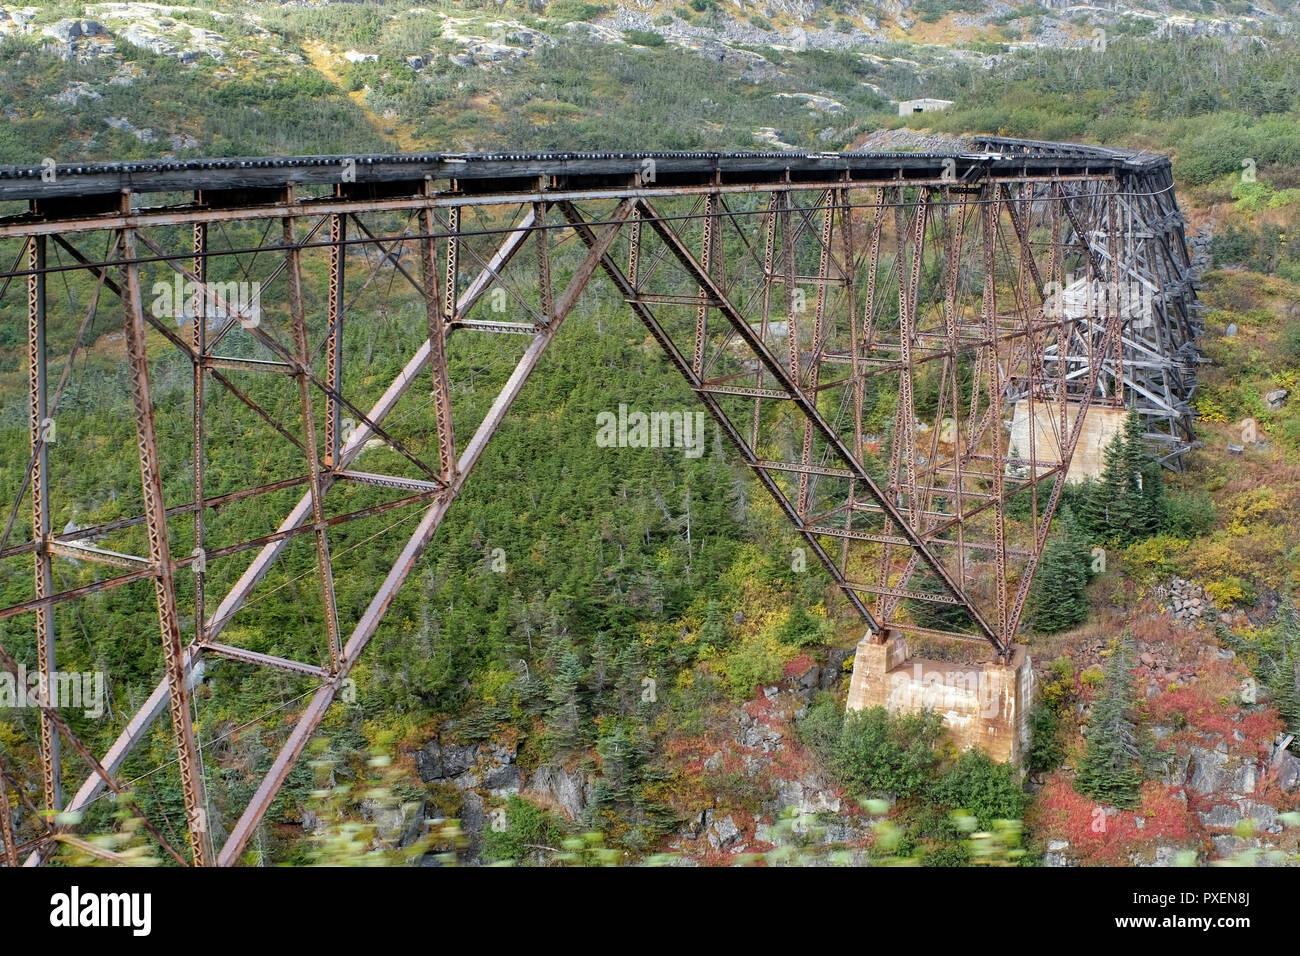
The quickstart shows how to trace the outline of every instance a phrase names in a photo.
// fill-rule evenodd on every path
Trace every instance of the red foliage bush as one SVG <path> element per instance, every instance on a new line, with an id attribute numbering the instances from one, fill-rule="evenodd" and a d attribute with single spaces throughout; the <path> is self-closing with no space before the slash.
<path id="1" fill-rule="evenodd" d="M 815 661 L 808 653 L 804 652 L 795 657 L 785 665 L 784 672 L 784 677 L 788 679 L 793 678 L 799 678 L 803 676 L 815 665 Z"/>
<path id="2" fill-rule="evenodd" d="M 1140 804 L 1136 810 L 1117 812 L 1104 810 L 1102 806 L 1075 791 L 1068 779 L 1059 773 L 1049 778 L 1030 816 L 1031 823 L 1048 839 L 1061 839 L 1069 842 L 1071 851 L 1084 865 L 1103 865 L 1129 862 L 1129 855 L 1158 843 L 1186 844 L 1200 840 L 1199 822 L 1191 809 L 1181 798 L 1181 788 L 1168 787 L 1157 782 L 1149 782 L 1143 786 Z"/>
<path id="3" fill-rule="evenodd" d="M 1203 736 L 1224 740 L 1234 749 L 1256 757 L 1266 756 L 1270 744 L 1283 725 L 1274 707 L 1246 711 L 1232 703 L 1226 703 L 1215 697 L 1205 682 L 1166 690 L 1147 701 L 1147 715 L 1156 723 L 1174 727 L 1185 724 Z M 1237 740 L 1238 733 L 1244 740 Z"/>

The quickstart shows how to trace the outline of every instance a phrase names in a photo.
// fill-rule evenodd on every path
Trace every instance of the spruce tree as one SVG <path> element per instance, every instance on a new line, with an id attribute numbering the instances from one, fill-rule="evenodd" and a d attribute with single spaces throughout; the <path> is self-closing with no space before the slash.
<path id="1" fill-rule="evenodd" d="M 1105 447 L 1103 472 L 1100 479 L 1089 486 L 1082 518 L 1093 540 L 1102 541 L 1114 540 L 1124 545 L 1149 537 L 1158 531 L 1164 516 L 1164 492 L 1161 465 L 1147 448 L 1141 416 L 1134 410 L 1127 416 L 1122 431 Z"/>
<path id="2" fill-rule="evenodd" d="M 699 640 L 702 647 L 710 647 L 714 649 L 721 649 L 727 644 L 729 639 L 726 619 L 720 604 L 715 599 L 708 603 L 705 614 L 705 618 L 700 631 Z"/>
<path id="3" fill-rule="evenodd" d="M 1292 751 L 1300 752 L 1300 613 L 1291 601 L 1290 594 L 1285 594 L 1279 609 L 1275 632 L 1277 645 L 1275 653 L 1267 656 L 1265 683 L 1269 690 L 1270 701 L 1277 709 L 1285 725 L 1285 732 L 1296 737 L 1291 746 Z"/>
<path id="4" fill-rule="evenodd" d="M 1131 633 L 1125 630 L 1107 664 L 1104 689 L 1094 704 L 1088 723 L 1087 744 L 1075 781 L 1075 789 L 1082 794 L 1096 800 L 1123 808 L 1130 808 L 1137 803 L 1143 778 L 1143 750 L 1138 723 L 1134 715 L 1135 697 L 1133 674 L 1135 647 Z"/>
<path id="5" fill-rule="evenodd" d="M 1088 609 L 1085 594 L 1088 577 L 1088 566 L 1080 557 L 1085 554 L 1074 541 L 1064 535 L 1056 535 L 1045 548 L 1032 587 L 1026 609 L 1029 621 L 1035 630 L 1044 633 L 1055 633 L 1081 624 L 1087 617 Z"/>
<path id="6" fill-rule="evenodd" d="M 577 653 L 571 649 L 563 655 L 557 671 L 552 679 L 548 694 L 551 707 L 548 713 L 548 728 L 551 741 L 557 752 L 579 747 L 583 741 L 582 710 L 579 694 L 583 673 L 581 659 Z"/>

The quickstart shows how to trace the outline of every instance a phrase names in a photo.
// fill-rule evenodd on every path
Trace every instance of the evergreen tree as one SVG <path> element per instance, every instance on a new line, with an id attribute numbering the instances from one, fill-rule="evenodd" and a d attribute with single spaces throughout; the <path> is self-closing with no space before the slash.
<path id="1" fill-rule="evenodd" d="M 699 639 L 701 646 L 708 646 L 718 650 L 728 643 L 729 638 L 725 615 L 718 601 L 713 600 L 708 603 L 705 614 L 705 618 L 700 631 Z"/>
<path id="2" fill-rule="evenodd" d="M 579 693 L 583 674 L 581 659 L 575 651 L 570 650 L 563 655 L 559 667 L 551 681 L 548 697 L 552 706 L 548 713 L 549 734 L 552 745 L 558 750 L 574 749 L 581 746 L 583 740 L 582 709 Z"/>
<path id="3" fill-rule="evenodd" d="M 1082 519 L 1093 540 L 1116 540 L 1125 545 L 1150 536 L 1158 531 L 1164 516 L 1164 490 L 1161 466 L 1146 446 L 1141 416 L 1133 409 L 1126 418 L 1122 431 L 1113 438 L 1104 451 L 1104 465 L 1101 479 L 1090 486 Z"/>
<path id="4" fill-rule="evenodd" d="M 1063 505 L 1056 519 L 1057 525 L 1056 533 L 1045 548 L 1036 572 L 1026 609 L 1030 624 L 1041 633 L 1054 633 L 1081 624 L 1087 617 L 1088 608 L 1085 592 L 1091 569 L 1088 553 L 1076 536 L 1076 519 L 1068 505 Z"/>
<path id="5" fill-rule="evenodd" d="M 591 665 L 587 680 L 589 689 L 598 699 L 608 689 L 612 682 L 615 669 L 615 653 L 612 640 L 607 632 L 602 630 L 598 632 L 593 644 Z"/>
<path id="6" fill-rule="evenodd" d="M 635 786 L 638 776 L 638 770 L 645 756 L 643 750 L 619 722 L 615 724 L 613 730 L 598 741 L 596 748 L 601 763 L 600 772 L 591 802 L 596 809 L 609 806 L 632 803 L 636 797 Z"/>
<path id="7" fill-rule="evenodd" d="M 647 677 L 653 679 L 640 642 L 633 639 L 624 642 L 618 653 L 616 660 L 618 675 L 615 687 L 615 698 L 619 711 L 624 714 L 633 713 L 643 702 L 648 685 L 644 683 Z"/>
<path id="8" fill-rule="evenodd" d="M 1033 584 L 1026 610 L 1030 624 L 1037 631 L 1044 633 L 1055 633 L 1081 624 L 1087 617 L 1088 608 L 1085 596 L 1087 569 L 1079 559 L 1080 551 L 1069 538 L 1057 536 L 1045 548 Z"/>
<path id="9" fill-rule="evenodd" d="M 1107 664 L 1104 690 L 1094 703 L 1088 724 L 1087 745 L 1075 782 L 1076 791 L 1107 804 L 1128 808 L 1136 804 L 1143 779 L 1143 750 L 1138 723 L 1134 715 L 1135 697 L 1133 674 L 1135 647 L 1131 633 L 1125 630 Z"/>
<path id="10" fill-rule="evenodd" d="M 1265 683 L 1269 690 L 1270 702 L 1276 707 L 1288 733 L 1296 736 L 1291 746 L 1292 751 L 1300 752 L 1300 614 L 1287 593 L 1283 598 L 1274 631 L 1276 642 L 1274 652 L 1263 659 Z"/>

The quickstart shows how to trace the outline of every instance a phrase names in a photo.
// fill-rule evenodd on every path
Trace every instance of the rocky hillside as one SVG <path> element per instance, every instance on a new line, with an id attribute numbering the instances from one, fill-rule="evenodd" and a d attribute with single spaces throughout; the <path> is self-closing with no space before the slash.
<path id="1" fill-rule="evenodd" d="M 52 120 L 61 113 L 86 114 L 73 136 L 48 135 L 67 157 L 275 151 L 274 135 L 256 139 L 238 114 L 206 126 L 163 98 L 111 97 L 110 86 L 126 92 L 147 72 L 163 73 L 176 102 L 195 103 L 200 89 L 221 107 L 271 110 L 286 97 L 332 94 L 339 110 L 352 110 L 374 137 L 349 134 L 341 122 L 320 151 L 426 148 L 473 149 L 528 145 L 482 134 L 510 110 L 509 95 L 531 60 L 545 58 L 541 73 L 562 74 L 563 48 L 593 44 L 615 56 L 656 54 L 651 60 L 676 73 L 674 53 L 699 56 L 715 73 L 703 74 L 767 90 L 782 101 L 765 110 L 769 122 L 750 125 L 744 145 L 841 147 L 872 126 L 859 122 L 865 112 L 889 113 L 893 101 L 938 93 L 933 70 L 994 70 L 1009 53 L 1034 49 L 1100 51 L 1119 37 L 1245 37 L 1293 27 L 1293 8 L 1283 3 L 1219 3 L 1079 5 L 1056 2 L 1015 6 L 996 0 L 887 0 L 879 5 L 835 0 L 710 0 L 610 2 L 514 0 L 490 7 L 475 0 L 418 4 L 404 0 L 374 4 L 218 0 L 201 6 L 127 2 L 0 6 L 0 41 L 9 40 L 0 63 L 36 52 L 66 64 L 61 68 L 28 66 L 19 82 L 25 95 L 3 100 L 10 121 Z M 527 87 L 529 108 L 521 118 L 534 124 L 569 119 L 538 81 Z M 717 97 L 697 99 L 705 119 L 703 145 L 735 140 Z M 438 124 L 421 116 L 431 103 L 469 89 L 477 91 Z M 43 137 L 15 134 L 15 149 L 0 148 L 0 161 L 39 161 L 43 156 L 26 155 Z M 798 58 L 808 54 L 849 56 L 826 64 L 831 76 L 814 78 Z M 601 92 L 593 74 L 559 80 Z M 820 123 L 799 136 L 790 128 L 793 115 Z M 151 57 L 185 67 L 181 73 L 147 65 Z M 460 121 L 466 108 L 477 114 L 474 122 Z"/>

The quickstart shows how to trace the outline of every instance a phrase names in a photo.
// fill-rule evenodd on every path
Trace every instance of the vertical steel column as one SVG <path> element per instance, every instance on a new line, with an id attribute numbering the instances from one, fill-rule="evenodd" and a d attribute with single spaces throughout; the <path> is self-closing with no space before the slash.
<path id="1" fill-rule="evenodd" d="M 708 310 L 706 289 L 699 287 L 697 293 L 696 321 L 693 346 L 692 369 L 698 379 L 703 376 L 704 355 Z M 704 217 L 702 225 L 701 262 L 703 269 L 711 273 L 714 258 L 715 220 L 719 197 L 712 192 L 705 196 Z"/>
<path id="2" fill-rule="evenodd" d="M 781 215 L 781 222 L 783 270 L 783 281 L 785 301 L 788 362 L 791 381 L 797 389 L 802 389 L 800 360 L 798 346 L 798 319 L 795 300 L 796 280 L 795 253 L 795 242 L 793 232 L 793 213 L 794 201 L 790 190 L 781 193 L 783 207 Z"/>
<path id="3" fill-rule="evenodd" d="M 324 511 L 325 482 L 322 475 L 309 376 L 311 358 L 301 286 L 301 251 L 296 242 L 295 220 L 286 216 L 282 222 L 287 266 L 286 275 L 296 361 L 298 365 L 295 376 L 298 386 L 306 456 L 308 461 L 315 543 L 323 606 L 328 635 L 331 670 L 337 673 L 341 664 L 342 641 Z"/>
<path id="4" fill-rule="evenodd" d="M 958 326 L 959 320 L 957 300 L 967 206 L 967 194 L 962 192 L 955 211 L 956 227 L 951 226 L 953 198 L 951 187 L 944 187 L 942 198 L 946 271 L 943 310 L 945 325 L 946 348 L 950 354 L 944 361 L 945 373 L 950 376 L 953 431 L 953 475 L 952 484 L 955 494 L 954 515 L 961 516 L 964 512 L 963 494 L 964 490 L 962 437 L 958 422 L 962 404 Z M 960 586 L 966 588 L 965 523 L 959 520 L 956 525 L 956 576 Z M 942 415 L 936 425 L 942 429 Z M 979 388 L 976 380 L 972 385 L 973 389 Z"/>
<path id="5" fill-rule="evenodd" d="M 823 344 L 829 274 L 830 250 L 833 233 L 835 191 L 828 189 L 823 195 L 824 210 L 820 239 L 819 267 L 811 353 L 808 376 L 808 391 L 816 397 L 820 380 L 821 353 Z M 798 482 L 798 513 L 802 518 L 807 515 L 809 501 L 809 468 L 812 463 L 813 425 L 811 420 L 805 420 L 800 462 L 805 468 L 800 472 Z"/>
<path id="6" fill-rule="evenodd" d="M 202 644 L 206 638 L 204 631 L 206 616 L 205 605 L 206 566 L 205 549 L 205 432 L 206 342 L 207 298 L 201 289 L 196 289 L 192 306 L 192 329 L 191 344 L 194 353 L 193 370 L 193 435 L 192 439 L 194 515 L 193 539 L 195 560 L 193 567 L 195 582 L 195 641 Z M 207 281 L 207 223 L 194 223 L 192 238 L 193 257 L 192 270 L 201 284 L 205 286 Z"/>
<path id="7" fill-rule="evenodd" d="M 842 244 L 844 249 L 845 281 L 849 323 L 850 374 L 853 408 L 853 454 L 859 462 L 864 462 L 862 422 L 864 387 L 861 362 L 855 275 L 857 268 L 853 216 L 853 205 L 850 191 L 847 187 L 840 190 Z M 856 493 L 856 478 L 849 478 L 845 524 L 845 531 L 852 530 Z M 850 538 L 846 535 L 840 542 L 840 568 L 847 576 Z"/>
<path id="8" fill-rule="evenodd" d="M 900 355 L 899 395 L 897 399 L 892 433 L 890 437 L 890 460 L 886 476 L 888 483 L 884 490 L 893 496 L 895 505 L 901 507 L 900 490 L 904 483 L 901 477 L 903 450 L 908 442 L 909 425 L 913 422 L 907 414 L 904 399 L 905 381 L 909 381 L 910 369 L 909 363 L 910 345 L 909 325 L 906 320 L 906 293 L 904 273 L 906 261 L 906 233 L 905 194 L 902 186 L 891 189 L 893 211 L 896 253 L 894 267 L 898 285 L 900 345 L 904 345 L 909 351 Z M 877 579 L 881 594 L 877 595 L 875 605 L 878 616 L 882 622 L 886 621 L 890 607 L 883 592 L 888 586 L 893 559 L 893 544 L 887 541 L 882 544 L 882 556 Z M 892 517 L 885 515 L 884 536 L 892 536 L 894 529 Z M 877 636 L 883 640 L 883 633 Z"/>
<path id="9" fill-rule="evenodd" d="M 1122 311 L 1120 279 L 1118 223 L 1118 181 L 1110 180 L 1106 201 L 1108 252 L 1111 275 L 1111 287 L 1107 296 L 1107 323 L 1114 350 L 1114 396 L 1117 407 L 1123 407 L 1125 402 L 1123 360 Z"/>
<path id="10" fill-rule="evenodd" d="M 52 568 L 48 546 L 51 530 L 49 491 L 48 445 L 53 423 L 47 418 L 48 402 L 46 324 L 46 236 L 31 236 L 28 243 L 28 317 L 29 405 L 31 447 L 33 455 L 32 504 L 35 598 L 42 598 L 52 593 Z M 43 789 L 47 813 L 59 812 L 63 804 L 61 777 L 60 742 L 48 715 L 42 712 L 40 719 Z M 37 651 L 42 694 L 49 695 L 53 686 L 52 675 L 57 665 L 54 638 L 54 609 L 49 606 L 40 606 L 35 610 Z"/>
<path id="11" fill-rule="evenodd" d="M 1008 208 L 1013 211 L 1020 205 L 1019 213 L 1012 216 L 1016 226 L 1019 255 L 1017 298 L 1023 317 L 1027 358 L 1025 397 L 1028 428 L 1028 448 L 1030 483 L 1037 484 L 1037 421 L 1035 407 L 1035 392 L 1041 367 L 1040 332 L 1034 328 L 1034 311 L 1031 305 L 1031 290 L 1036 289 L 1041 293 L 1043 286 L 1031 245 L 1033 204 L 1032 187 L 1028 184 L 1021 184 L 1014 199 L 1008 199 Z M 1031 512 L 1031 532 L 1036 539 L 1038 524 L 1038 491 L 1036 487 L 1029 493 Z"/>
<path id="12" fill-rule="evenodd" d="M 641 230 L 641 214 L 639 208 L 634 211 L 630 220 L 630 231 L 627 275 L 633 290 L 638 290 L 638 273 Z"/>
<path id="13" fill-rule="evenodd" d="M 125 336 L 130 365 L 145 516 L 153 572 L 165 671 L 168 680 L 170 709 L 193 858 L 196 865 L 208 865 L 213 862 L 206 811 L 206 799 L 191 716 L 190 696 L 185 679 L 184 653 L 180 637 L 158 451 L 154 423 L 146 341 L 135 229 L 123 230 L 126 281 L 124 290 Z"/>
<path id="14" fill-rule="evenodd" d="M 912 351 L 913 339 L 918 337 L 920 285 L 930 198 L 928 187 L 920 187 L 911 241 L 911 258 L 905 303 L 900 297 L 901 310 L 900 319 L 901 337 L 904 349 L 901 358 L 904 367 L 902 375 L 905 383 L 906 437 L 903 452 L 906 457 L 906 468 L 910 510 L 914 527 L 921 527 L 921 505 L 917 478 L 915 449 L 916 423 Z M 900 290 L 903 278 L 900 271 Z M 902 318 L 906 314 L 906 325 Z"/>
<path id="15" fill-rule="evenodd" d="M 768 344 L 772 287 L 774 279 L 776 232 L 780 194 L 773 191 L 769 198 L 768 210 L 765 216 L 762 307 L 760 331 L 760 338 L 764 345 Z M 755 396 L 749 446 L 757 456 L 762 454 L 758 444 L 762 406 L 762 399 Z M 762 387 L 764 372 L 763 366 L 759 362 L 756 377 L 756 387 Z"/>
<path id="16" fill-rule="evenodd" d="M 340 213 L 330 215 L 328 313 L 328 323 L 326 353 L 326 383 L 329 389 L 326 395 L 325 414 L 325 461 L 331 469 L 339 469 L 340 427 L 340 406 L 334 395 L 341 394 L 342 357 L 341 353 L 345 279 L 345 262 L 346 216 Z"/>
<path id="17" fill-rule="evenodd" d="M 985 337 L 989 343 L 987 359 L 990 429 L 992 440 L 992 471 L 994 523 L 994 548 L 997 601 L 997 635 L 1003 657 L 1009 653 L 1011 636 L 1008 632 L 1007 557 L 1005 531 L 1005 509 L 1003 436 L 1001 424 L 1002 388 L 998 348 L 998 323 L 996 301 L 996 246 L 1000 211 L 997 191 L 991 188 L 984 191 L 984 285 L 982 309 Z"/>
<path id="18" fill-rule="evenodd" d="M 458 281 L 459 248 L 461 224 L 461 211 L 459 207 L 452 207 L 448 212 L 446 274 L 444 292 L 444 304 L 443 313 L 444 323 L 455 322 Z"/>
<path id="19" fill-rule="evenodd" d="M 539 299 L 543 321 L 548 324 L 552 321 L 554 304 L 549 243 L 549 232 L 547 228 L 546 217 L 548 203 L 543 201 L 534 203 L 534 227 L 533 232 L 536 238 L 536 245 L 538 260 Z"/>
<path id="20" fill-rule="evenodd" d="M 9 804 L 9 798 L 4 759 L 0 757 L 0 839 L 3 843 L 4 854 L 7 865 L 14 868 L 19 866 L 19 860 L 15 830 Z"/>
<path id="21" fill-rule="evenodd" d="M 420 242 L 420 258 L 422 290 L 425 301 L 427 331 L 441 477 L 449 484 L 454 477 L 456 469 L 455 448 L 449 378 L 446 359 L 447 324 L 440 310 L 433 211 L 427 207 L 420 211 L 421 231 L 424 237 Z M 544 313 L 549 321 L 551 307 L 547 304 Z"/>

